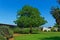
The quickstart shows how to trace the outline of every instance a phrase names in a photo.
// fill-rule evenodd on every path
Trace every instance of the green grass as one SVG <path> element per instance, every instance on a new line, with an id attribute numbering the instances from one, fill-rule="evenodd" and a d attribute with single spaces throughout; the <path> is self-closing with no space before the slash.
<path id="1" fill-rule="evenodd" d="M 43 32 L 39 34 L 24 34 L 14 37 L 14 40 L 60 40 L 60 32 Z"/>

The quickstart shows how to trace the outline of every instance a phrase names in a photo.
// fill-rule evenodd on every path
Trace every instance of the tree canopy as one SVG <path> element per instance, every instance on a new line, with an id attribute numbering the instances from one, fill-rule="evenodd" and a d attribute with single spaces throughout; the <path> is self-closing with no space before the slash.
<path id="1" fill-rule="evenodd" d="M 41 15 L 38 9 L 30 6 L 29 5 L 25 5 L 22 9 L 18 11 L 17 16 L 17 18 L 15 22 L 17 25 L 17 26 L 22 27 L 28 27 L 32 26 L 33 27 L 37 27 L 42 25 L 46 23 L 48 21 L 44 20 L 44 17 L 41 17 Z"/>

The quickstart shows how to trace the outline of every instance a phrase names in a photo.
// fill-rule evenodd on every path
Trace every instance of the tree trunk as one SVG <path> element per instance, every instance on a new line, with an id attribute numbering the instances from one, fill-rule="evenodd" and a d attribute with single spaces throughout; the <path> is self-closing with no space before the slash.
<path id="1" fill-rule="evenodd" d="M 9 40 L 9 38 L 5 38 L 8 40 Z"/>
<path id="2" fill-rule="evenodd" d="M 56 19 L 56 23 L 58 24 L 58 31 L 60 31 L 60 19 Z"/>
<path id="3" fill-rule="evenodd" d="M 30 25 L 30 33 L 32 33 L 32 25 Z"/>
<path id="4" fill-rule="evenodd" d="M 58 30 L 60 33 L 60 26 L 58 26 Z"/>

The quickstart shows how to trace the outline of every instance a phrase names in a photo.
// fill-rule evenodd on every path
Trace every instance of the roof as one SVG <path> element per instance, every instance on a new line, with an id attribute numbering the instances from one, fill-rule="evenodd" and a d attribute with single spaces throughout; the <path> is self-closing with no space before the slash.
<path id="1" fill-rule="evenodd" d="M 0 25 L 2 25 L 11 26 L 16 27 L 17 25 L 6 24 L 0 23 Z"/>

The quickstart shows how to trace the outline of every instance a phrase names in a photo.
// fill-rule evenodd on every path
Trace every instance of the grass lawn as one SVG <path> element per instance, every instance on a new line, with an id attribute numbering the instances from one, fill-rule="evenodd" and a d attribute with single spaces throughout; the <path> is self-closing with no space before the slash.
<path id="1" fill-rule="evenodd" d="M 18 36 L 16 36 L 15 35 L 14 40 L 60 40 L 60 32 L 43 32 L 39 34 L 22 34 Z"/>

